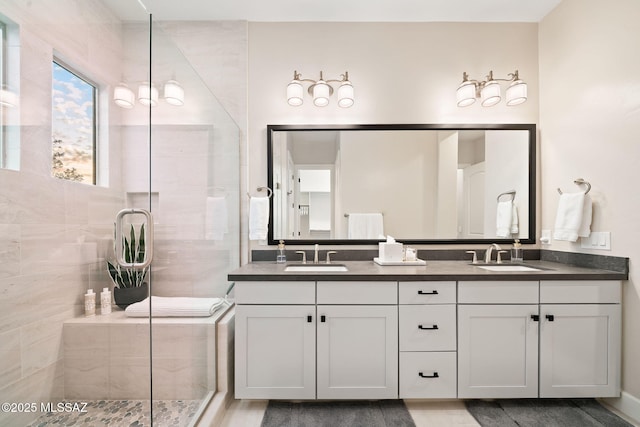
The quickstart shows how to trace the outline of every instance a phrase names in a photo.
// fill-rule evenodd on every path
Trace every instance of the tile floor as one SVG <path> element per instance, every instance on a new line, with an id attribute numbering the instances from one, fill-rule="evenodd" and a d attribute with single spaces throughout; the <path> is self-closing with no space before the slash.
<path id="1" fill-rule="evenodd" d="M 86 402 L 85 412 L 71 411 L 50 412 L 42 415 L 26 427 L 43 427 L 47 426 L 56 427 L 64 426 L 93 427 L 100 426 L 125 427 L 147 427 L 151 425 L 149 417 L 150 412 L 148 400 L 97 400 Z M 154 401 L 154 427 L 169 427 L 186 426 L 199 408 L 201 401 L 195 400 L 175 400 L 171 401 Z"/>

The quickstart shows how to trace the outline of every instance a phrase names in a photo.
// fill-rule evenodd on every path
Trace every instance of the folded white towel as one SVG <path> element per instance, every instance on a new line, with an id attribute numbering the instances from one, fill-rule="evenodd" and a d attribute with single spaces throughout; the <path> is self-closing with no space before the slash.
<path id="1" fill-rule="evenodd" d="M 513 221 L 514 205 L 510 199 L 509 201 L 502 201 L 497 203 L 496 218 L 496 237 L 510 237 L 512 230 Z M 517 220 L 517 214 L 516 216 L 516 222 Z"/>
<path id="2" fill-rule="evenodd" d="M 205 240 L 223 240 L 224 234 L 228 232 L 228 211 L 225 197 L 207 197 L 206 201 L 205 236 Z"/>
<path id="3" fill-rule="evenodd" d="M 264 240 L 267 238 L 269 217 L 269 197 L 251 197 L 249 209 L 249 240 Z"/>
<path id="4" fill-rule="evenodd" d="M 590 228 L 592 220 L 592 201 L 589 195 L 585 194 L 584 201 L 583 214 L 580 227 L 578 231 L 578 237 L 588 237 L 591 231 Z"/>
<path id="5" fill-rule="evenodd" d="M 511 226 L 511 234 L 518 234 L 519 232 L 519 224 L 518 211 L 515 203 L 512 203 L 512 207 Z"/>
<path id="6" fill-rule="evenodd" d="M 382 213 L 350 213 L 348 220 L 348 238 L 353 239 L 378 239 L 384 235 L 383 217 Z"/>
<path id="7" fill-rule="evenodd" d="M 170 297 L 151 296 L 152 317 L 210 317 L 223 303 L 223 299 L 219 298 Z M 130 305 L 124 310 L 127 317 L 149 317 L 149 297 L 141 301 Z"/>
<path id="8" fill-rule="evenodd" d="M 558 205 L 554 233 L 554 239 L 575 242 L 581 236 L 587 237 L 590 232 L 590 227 L 592 215 L 592 206 L 591 199 L 582 192 L 576 193 L 565 193 L 561 194 Z"/>

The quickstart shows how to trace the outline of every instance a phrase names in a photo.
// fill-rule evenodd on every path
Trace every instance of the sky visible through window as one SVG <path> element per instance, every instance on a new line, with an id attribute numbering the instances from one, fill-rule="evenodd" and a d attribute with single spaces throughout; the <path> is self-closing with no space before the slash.
<path id="1" fill-rule="evenodd" d="M 52 175 L 58 178 L 81 182 L 95 185 L 95 87 L 60 65 L 53 61 L 52 125 L 53 163 Z"/>

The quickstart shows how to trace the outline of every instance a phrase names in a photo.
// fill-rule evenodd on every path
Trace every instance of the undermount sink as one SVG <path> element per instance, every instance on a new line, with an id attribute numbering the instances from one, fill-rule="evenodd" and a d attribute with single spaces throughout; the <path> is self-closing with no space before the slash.
<path id="1" fill-rule="evenodd" d="M 298 264 L 294 265 L 287 265 L 284 270 L 286 272 L 344 272 L 348 271 L 347 266 L 340 264 Z"/>
<path id="2" fill-rule="evenodd" d="M 480 268 L 491 271 L 515 272 L 523 272 L 542 271 L 542 269 L 538 268 L 521 265 L 499 264 L 494 265 L 489 265 L 477 266 Z"/>

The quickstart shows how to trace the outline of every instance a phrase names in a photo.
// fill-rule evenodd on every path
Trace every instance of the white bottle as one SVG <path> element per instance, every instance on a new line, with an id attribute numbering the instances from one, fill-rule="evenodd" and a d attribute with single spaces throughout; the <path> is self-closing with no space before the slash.
<path id="1" fill-rule="evenodd" d="M 88 289 L 87 293 L 84 295 L 85 301 L 85 316 L 94 316 L 95 314 L 96 300 L 96 295 L 93 290 L 94 289 Z"/>
<path id="2" fill-rule="evenodd" d="M 100 295 L 101 303 L 101 314 L 107 314 L 111 313 L 111 294 L 108 288 L 103 288 L 103 290 Z"/>

